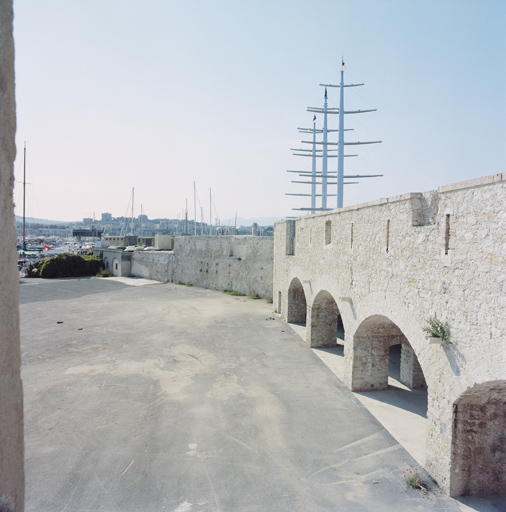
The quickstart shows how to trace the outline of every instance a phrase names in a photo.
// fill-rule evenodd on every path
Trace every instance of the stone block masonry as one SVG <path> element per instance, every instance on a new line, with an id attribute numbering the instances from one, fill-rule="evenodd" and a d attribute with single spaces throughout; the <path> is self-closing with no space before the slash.
<path id="1" fill-rule="evenodd" d="M 233 290 L 249 296 L 258 295 L 263 298 L 272 294 L 273 259 L 273 237 L 209 236 L 180 236 L 174 238 L 174 251 L 137 251 L 130 253 L 120 251 L 101 249 L 94 251 L 96 255 L 101 255 L 107 268 L 115 275 L 131 275 L 160 281 L 179 282 L 216 290 Z"/>
<path id="2" fill-rule="evenodd" d="M 19 276 L 17 269 L 16 234 L 14 228 L 13 188 L 14 182 L 13 166 L 16 153 L 15 140 L 16 122 L 14 76 L 14 47 L 12 31 L 13 12 L 12 1 L 5 0 L 0 3 L 0 171 L 0 230 L 2 243 L 0 245 L 0 371 L 0 510 L 8 512 L 21 512 L 24 508 L 23 423 L 23 401 L 20 371 L 21 360 L 19 334 Z"/>
<path id="3" fill-rule="evenodd" d="M 442 187 L 435 191 L 408 194 L 277 223 L 275 228 L 273 293 L 278 311 L 289 321 L 306 321 L 307 342 L 312 346 L 332 346 L 344 338 L 345 384 L 352 390 L 380 390 L 388 387 L 388 353 L 390 345 L 402 345 L 401 380 L 413 388 L 427 388 L 426 470 L 452 495 L 492 493 L 503 493 L 506 488 L 506 419 L 503 413 L 506 397 L 506 174 L 498 174 Z M 434 316 L 450 325 L 453 344 L 429 344 L 423 331 L 427 319 Z"/>

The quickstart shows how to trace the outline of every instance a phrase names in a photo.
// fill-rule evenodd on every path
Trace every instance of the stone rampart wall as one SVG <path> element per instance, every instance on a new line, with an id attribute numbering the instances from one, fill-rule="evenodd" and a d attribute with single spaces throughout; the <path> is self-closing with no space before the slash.
<path id="1" fill-rule="evenodd" d="M 249 295 L 257 294 L 263 298 L 272 294 L 273 256 L 273 237 L 205 236 L 189 237 L 175 237 L 174 244 L 174 251 L 136 251 L 131 253 L 131 266 L 128 271 L 135 276 L 163 281 L 180 282 L 201 287 L 219 290 L 230 289 Z M 107 251 L 102 251 L 105 257 Z"/>
<path id="2" fill-rule="evenodd" d="M 285 318 L 289 307 L 289 286 L 296 278 L 302 285 L 307 303 L 308 335 L 317 328 L 310 325 L 312 304 L 319 292 L 326 291 L 335 299 L 345 330 L 346 384 L 352 389 L 364 389 L 360 379 L 361 371 L 353 356 L 360 352 L 363 369 L 368 363 L 358 341 L 388 335 L 389 324 L 397 327 L 412 346 L 428 386 L 427 468 L 444 488 L 451 491 L 452 467 L 454 404 L 465 391 L 474 385 L 506 378 L 506 175 L 500 174 L 443 187 L 431 192 L 409 194 L 278 223 L 275 228 L 274 269 L 274 302 Z M 429 345 L 422 330 L 428 317 L 435 316 L 450 323 L 453 345 Z M 371 326 L 355 335 L 365 320 Z M 374 349 L 367 352 L 374 359 Z"/>

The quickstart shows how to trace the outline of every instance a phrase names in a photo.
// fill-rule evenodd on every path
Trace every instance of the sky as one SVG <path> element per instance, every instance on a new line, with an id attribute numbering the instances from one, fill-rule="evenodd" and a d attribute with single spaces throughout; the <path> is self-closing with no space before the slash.
<path id="1" fill-rule="evenodd" d="M 382 178 L 361 179 L 360 184 L 344 186 L 344 206 L 411 192 L 431 191 L 442 185 L 506 171 L 506 2 L 502 0 L 138 0 L 14 0 L 14 26 L 17 120 L 15 175 L 16 215 L 22 215 L 23 146 L 26 141 L 26 216 L 71 222 L 109 212 L 115 217 L 131 215 L 131 189 L 135 189 L 134 216 L 144 213 L 150 218 L 181 218 L 187 203 L 189 219 L 194 218 L 194 181 L 197 194 L 197 219 L 209 222 L 212 189 L 212 219 L 298 216 L 292 208 L 309 207 L 310 198 L 284 195 L 288 193 L 310 193 L 309 186 L 290 183 L 297 176 L 285 170 L 311 170 L 311 159 L 293 156 L 291 148 L 308 147 L 297 127 L 311 127 L 312 115 L 306 107 L 323 107 L 323 83 L 339 83 L 342 57 L 346 63 L 345 83 L 365 83 L 363 87 L 345 88 L 345 109 L 378 109 L 370 113 L 345 116 L 346 141 L 382 140 L 381 144 L 351 147 L 358 157 L 345 159 L 345 173 L 382 174 Z M 339 107 L 339 89 L 329 89 L 329 107 Z M 337 116 L 329 116 L 329 128 L 337 128 Z M 331 159 L 328 170 L 336 170 L 338 159 Z M 323 115 L 317 115 L 317 127 L 323 127 Z M 336 197 L 329 197 L 329 206 L 336 207 Z"/>

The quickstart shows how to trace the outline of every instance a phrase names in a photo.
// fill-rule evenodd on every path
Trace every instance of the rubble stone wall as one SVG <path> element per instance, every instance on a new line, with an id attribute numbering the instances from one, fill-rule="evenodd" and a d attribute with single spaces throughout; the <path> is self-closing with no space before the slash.
<path id="1" fill-rule="evenodd" d="M 273 256 L 273 237 L 209 236 L 185 236 L 174 238 L 174 251 L 155 252 L 151 251 L 137 251 L 132 253 L 131 273 L 136 276 L 162 281 L 179 282 L 205 288 L 220 290 L 228 289 L 240 292 L 250 296 L 256 294 L 263 298 L 272 294 Z"/>
<path id="2" fill-rule="evenodd" d="M 307 331 L 315 330 L 311 323 L 316 316 L 325 317 L 318 309 L 318 315 L 312 315 L 314 300 L 321 291 L 330 294 L 337 304 L 345 332 L 346 383 L 352 389 L 381 386 L 366 368 L 376 368 L 374 343 L 366 350 L 363 345 L 364 340 L 392 336 L 400 330 L 413 349 L 428 388 L 427 451 L 426 468 L 442 487 L 450 492 L 450 480 L 456 468 L 452 466 L 452 436 L 464 429 L 455 428 L 454 404 L 466 390 L 477 384 L 506 380 L 506 174 L 499 174 L 442 187 L 435 191 L 408 194 L 277 223 L 275 229 L 273 295 L 283 316 L 288 312 L 290 283 L 296 278 L 302 283 L 307 304 Z M 435 316 L 450 323 L 453 345 L 429 344 L 423 331 L 427 318 Z M 356 353 L 360 355 L 360 361 L 353 360 Z"/>
<path id="3" fill-rule="evenodd" d="M 23 407 L 22 386 L 20 374 L 19 297 L 19 274 L 17 268 L 16 233 L 14 227 L 13 189 L 14 181 L 13 166 L 16 153 L 15 141 L 16 123 L 14 77 L 14 47 L 12 29 L 13 13 L 12 0 L 0 2 L 0 172 L 0 230 L 2 242 L 0 246 L 0 323 L 1 327 L 0 332 L 0 508 L 4 510 L 20 512 L 24 509 L 24 490 Z"/>

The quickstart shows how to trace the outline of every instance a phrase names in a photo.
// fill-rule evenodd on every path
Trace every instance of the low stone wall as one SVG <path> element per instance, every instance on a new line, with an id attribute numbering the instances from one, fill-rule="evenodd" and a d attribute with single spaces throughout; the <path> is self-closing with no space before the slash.
<path id="1" fill-rule="evenodd" d="M 174 258 L 174 253 L 171 251 L 137 251 L 132 254 L 131 261 L 131 273 L 136 276 L 163 282 L 170 281 L 170 273 L 169 268 Z"/>
<path id="2" fill-rule="evenodd" d="M 257 294 L 263 298 L 272 294 L 273 257 L 273 237 L 207 236 L 199 237 L 175 237 L 174 258 L 170 267 L 171 281 L 175 282 L 179 281 L 201 287 L 220 290 L 227 289 L 234 290 L 249 295 Z"/>
<path id="3" fill-rule="evenodd" d="M 181 282 L 205 288 L 220 290 L 228 289 L 240 292 L 250 296 L 256 294 L 263 298 L 272 294 L 273 264 L 273 237 L 207 236 L 185 236 L 174 238 L 174 251 L 137 251 L 130 253 L 112 250 L 98 250 L 94 252 L 103 258 L 113 275 L 131 275 L 160 281 Z M 115 268 L 115 258 L 123 259 L 120 271 Z"/>

